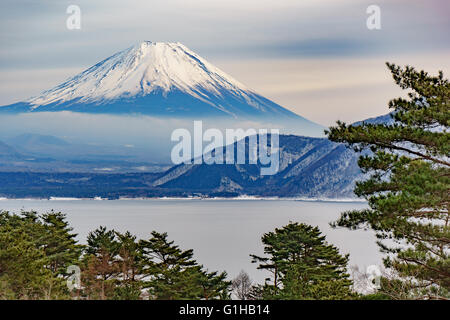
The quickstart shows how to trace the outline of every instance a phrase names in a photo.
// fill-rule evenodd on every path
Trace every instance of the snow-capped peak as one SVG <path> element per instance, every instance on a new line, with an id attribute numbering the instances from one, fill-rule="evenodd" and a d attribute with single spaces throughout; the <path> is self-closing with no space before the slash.
<path id="1" fill-rule="evenodd" d="M 34 108 L 53 103 L 57 104 L 73 100 L 83 103 L 101 103 L 120 98 L 128 98 L 146 95 L 156 91 L 166 93 L 176 88 L 201 100 L 206 90 L 209 94 L 220 96 L 224 89 L 245 99 L 250 90 L 240 83 L 199 56 L 181 43 L 172 43 L 143 41 L 106 59 L 55 87 L 28 101 Z"/>

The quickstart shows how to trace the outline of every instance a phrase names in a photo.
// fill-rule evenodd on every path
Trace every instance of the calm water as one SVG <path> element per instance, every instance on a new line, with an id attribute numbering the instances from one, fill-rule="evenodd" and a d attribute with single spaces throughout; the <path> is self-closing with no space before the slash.
<path id="1" fill-rule="evenodd" d="M 263 248 L 260 241 L 262 234 L 291 222 L 302 222 L 319 227 L 326 236 L 328 241 L 339 247 L 342 253 L 350 253 L 350 265 L 358 265 L 361 269 L 373 264 L 381 265 L 382 256 L 378 250 L 373 233 L 361 230 L 333 229 L 327 224 L 336 219 L 342 211 L 367 207 L 364 203 L 290 201 L 268 200 L 130 200 L 105 201 L 85 200 L 0 200 L 0 210 L 16 211 L 33 209 L 39 212 L 44 212 L 52 209 L 66 213 L 68 218 L 80 241 L 84 243 L 88 232 L 100 226 L 106 226 L 122 232 L 128 230 L 140 238 L 148 238 L 151 231 L 168 232 L 169 238 L 184 249 L 193 248 L 196 260 L 211 270 L 226 270 L 230 277 L 234 277 L 242 270 L 248 272 L 253 280 L 262 282 L 267 275 L 264 271 L 257 270 L 256 265 L 251 263 L 249 254 L 263 254 Z"/>

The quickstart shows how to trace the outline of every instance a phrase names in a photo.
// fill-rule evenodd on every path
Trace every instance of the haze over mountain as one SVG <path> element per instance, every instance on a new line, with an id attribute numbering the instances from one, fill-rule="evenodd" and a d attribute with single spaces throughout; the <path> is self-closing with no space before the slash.
<path id="1" fill-rule="evenodd" d="M 325 138 L 306 137 L 290 135 L 281 135 L 279 141 L 280 153 L 278 174 L 267 176 L 261 176 L 261 164 L 216 164 L 182 164 L 174 166 L 151 167 L 148 163 L 136 163 L 136 159 L 119 159 L 117 154 L 95 159 L 91 157 L 83 163 L 79 161 L 58 162 L 51 159 L 47 162 L 29 161 L 12 148 L 0 142 L 0 196 L 13 197 L 47 197 L 51 196 L 78 197 L 91 197 L 100 196 L 108 198 L 129 197 L 182 197 L 200 195 L 212 197 L 219 196 L 231 197 L 241 195 L 287 197 L 322 198 L 354 198 L 353 190 L 356 181 L 364 177 L 358 166 L 358 158 L 360 154 L 342 144 L 332 142 Z M 27 147 L 27 141 L 38 141 L 53 145 L 61 145 L 61 141 L 51 137 L 26 134 L 11 139 L 6 142 L 20 141 Z M 393 123 L 392 115 L 388 114 L 363 121 L 369 123 Z M 70 152 L 66 149 L 59 149 L 65 153 L 70 157 Z M 108 171 L 97 169 L 107 167 Z M 361 121 L 353 124 L 358 126 Z M 49 154 L 40 154 L 44 157 Z M 248 147 L 246 138 L 246 151 Z M 30 153 L 26 148 L 25 152 Z"/>
<path id="2" fill-rule="evenodd" d="M 122 172 L 115 170 L 104 173 L 98 171 L 84 172 L 68 171 L 64 172 L 22 171 L 0 172 L 0 197 L 48 197 L 52 196 L 71 197 L 90 197 L 101 196 L 107 198 L 130 197 L 183 197 L 200 195 L 210 197 L 233 197 L 241 195 L 262 196 L 320 198 L 354 198 L 353 189 L 356 180 L 361 178 L 362 174 L 357 164 L 358 154 L 341 144 L 334 143 L 324 138 L 317 138 L 280 135 L 280 171 L 272 176 L 260 176 L 261 164 L 180 164 L 160 173 L 140 172 Z"/>
<path id="3" fill-rule="evenodd" d="M 116 114 L 139 114 L 155 116 L 188 119 L 203 119 L 216 118 L 249 121 L 265 121 L 288 124 L 300 128 L 305 135 L 323 135 L 323 127 L 300 116 L 263 97 L 231 77 L 180 43 L 165 43 L 145 41 L 115 54 L 51 89 L 26 101 L 0 107 L 0 111 L 13 113 L 70 111 L 74 112 Z"/>
<path id="4" fill-rule="evenodd" d="M 13 135 L 9 133 L 9 138 L 3 139 L 7 144 L 0 144 L 1 171 L 9 182 L 0 186 L 0 196 L 22 197 L 75 196 L 92 197 L 98 195 L 110 198 L 122 197 L 185 196 L 199 195 L 210 196 L 233 196 L 242 195 L 321 198 L 352 198 L 354 184 L 362 175 L 357 164 L 358 154 L 342 145 L 325 139 L 306 136 L 323 136 L 323 128 L 289 111 L 257 94 L 215 67 L 179 43 L 163 43 L 143 42 L 108 58 L 58 86 L 24 102 L 0 108 L 21 121 L 19 125 L 27 131 L 32 120 L 41 127 L 49 128 L 46 116 L 59 115 L 51 121 L 61 123 L 63 132 L 54 137 L 48 134 L 36 134 L 36 127 L 29 133 Z M 296 134 L 303 136 L 280 135 L 280 170 L 274 176 L 260 176 L 261 165 L 231 165 L 184 164 L 170 167 L 169 163 L 150 159 L 149 154 L 163 156 L 162 147 L 147 147 L 130 138 L 119 140 L 128 130 L 146 141 L 158 141 L 170 149 L 170 123 L 174 118 L 176 126 L 189 128 L 193 120 L 211 119 L 210 124 L 223 129 L 223 121 L 231 121 L 236 129 L 244 122 L 257 123 L 287 122 L 300 129 Z M 76 139 L 69 142 L 56 137 L 76 137 L 75 131 L 68 131 L 70 125 L 96 142 L 98 136 L 89 131 L 91 127 L 98 127 L 98 131 L 112 137 L 116 144 L 81 143 Z M 383 123 L 392 121 L 389 114 L 364 121 L 372 123 Z M 154 118 L 159 119 L 159 127 L 155 125 Z M 24 179 L 28 179 L 27 186 L 23 186 Z M 136 130 L 143 125 L 145 130 Z"/>
<path id="5" fill-rule="evenodd" d="M 21 159 L 24 157 L 12 147 L 9 145 L 1 141 L 0 142 L 0 160 L 1 158 L 0 167 L 4 164 L 3 163 L 4 159 L 9 159 L 14 160 Z"/>
<path id="6" fill-rule="evenodd" d="M 181 164 L 170 169 L 153 182 L 152 186 L 173 191 L 178 191 L 190 195 L 194 194 L 219 195 L 246 195 L 317 198 L 352 198 L 355 181 L 363 176 L 357 164 L 359 155 L 344 145 L 332 142 L 325 138 L 317 138 L 288 135 L 281 135 L 279 142 L 279 170 L 276 174 L 269 176 L 262 176 L 260 172 L 261 164 L 231 164 L 227 165 L 219 164 Z M 248 150 L 248 139 L 246 139 L 246 150 Z"/>

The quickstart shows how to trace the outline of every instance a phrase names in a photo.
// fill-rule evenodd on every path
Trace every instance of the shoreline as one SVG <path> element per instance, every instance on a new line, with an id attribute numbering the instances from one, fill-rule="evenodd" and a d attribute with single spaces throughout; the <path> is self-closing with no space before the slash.
<path id="1" fill-rule="evenodd" d="M 187 200 L 200 201 L 291 201 L 314 202 L 324 202 L 347 203 L 363 203 L 368 202 L 364 199 L 352 198 L 317 198 L 295 197 L 267 197 L 245 196 L 240 196 L 238 197 L 148 197 L 150 198 L 142 197 L 131 198 L 127 197 L 123 197 L 116 199 L 110 199 L 97 197 L 93 198 L 56 197 L 42 198 L 8 198 L 0 197 L 0 201 L 66 201 L 149 201 L 153 200 L 174 201 L 183 201 Z"/>

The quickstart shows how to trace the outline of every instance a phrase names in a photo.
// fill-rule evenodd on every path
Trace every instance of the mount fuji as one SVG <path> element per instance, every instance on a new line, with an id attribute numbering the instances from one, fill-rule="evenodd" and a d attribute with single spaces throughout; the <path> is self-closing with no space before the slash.
<path id="1" fill-rule="evenodd" d="M 113 114 L 140 114 L 161 117 L 189 119 L 220 118 L 234 120 L 243 120 L 268 121 L 272 123 L 288 123 L 295 127 L 300 128 L 304 134 L 322 135 L 323 127 L 302 117 L 259 95 L 219 69 L 180 43 L 165 43 L 145 41 L 113 55 L 51 89 L 43 92 L 39 95 L 22 102 L 0 107 L 0 112 L 14 113 L 35 112 L 51 112 L 66 111 L 86 113 Z"/>

